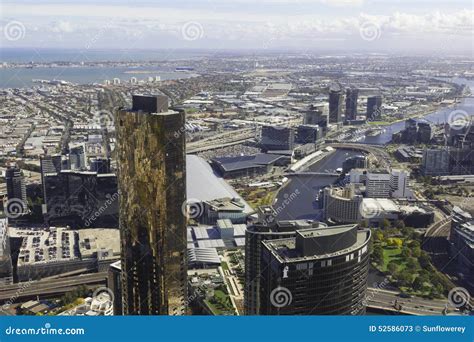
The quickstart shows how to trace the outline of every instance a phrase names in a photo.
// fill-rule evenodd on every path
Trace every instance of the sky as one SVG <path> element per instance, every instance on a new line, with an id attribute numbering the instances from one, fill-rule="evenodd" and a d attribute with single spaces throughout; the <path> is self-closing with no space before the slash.
<path id="1" fill-rule="evenodd" d="M 127 1 L 123 0 L 73 0 L 69 1 L 49 0 L 2 0 L 0 6 L 1 48 L 33 47 L 37 48 L 122 49 L 223 49 L 227 50 L 254 49 L 260 50 L 357 51 L 455 54 L 474 55 L 474 1 L 470 0 L 170 0 Z"/>

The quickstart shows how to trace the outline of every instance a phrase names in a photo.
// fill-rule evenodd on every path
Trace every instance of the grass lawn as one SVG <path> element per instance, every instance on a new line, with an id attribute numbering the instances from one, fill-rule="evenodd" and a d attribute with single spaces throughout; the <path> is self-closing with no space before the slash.
<path id="1" fill-rule="evenodd" d="M 401 256 L 401 248 L 385 247 L 383 247 L 383 266 L 381 270 L 384 272 L 388 271 L 387 270 L 387 265 L 392 261 L 396 262 L 398 265 L 398 270 L 402 270 L 406 267 L 406 263 L 401 260 L 403 260 Z"/>
<path id="2" fill-rule="evenodd" d="M 229 270 L 229 268 L 228 264 L 224 261 L 221 262 L 221 268 L 222 266 L 223 270 Z"/>
<path id="3" fill-rule="evenodd" d="M 204 301 L 214 315 L 222 315 L 226 313 L 233 313 L 233 308 L 228 295 L 224 292 L 220 290 L 215 290 L 214 295 L 215 300 L 212 302 L 208 300 Z"/>
<path id="4" fill-rule="evenodd" d="M 276 192 L 276 190 L 262 189 L 253 189 L 249 190 L 247 189 L 243 191 L 239 191 L 239 193 L 245 200 L 248 204 L 254 208 L 258 208 L 259 206 L 272 204 L 273 199 Z"/>

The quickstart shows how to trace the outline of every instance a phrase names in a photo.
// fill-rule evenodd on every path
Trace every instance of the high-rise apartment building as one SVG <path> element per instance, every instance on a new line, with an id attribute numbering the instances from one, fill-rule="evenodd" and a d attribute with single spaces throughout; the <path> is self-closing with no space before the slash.
<path id="1" fill-rule="evenodd" d="M 396 198 L 406 198 L 411 196 L 411 192 L 408 186 L 408 184 L 410 173 L 407 171 L 399 169 L 392 169 L 390 174 L 391 176 L 391 197 Z"/>
<path id="2" fill-rule="evenodd" d="M 294 146 L 294 130 L 292 127 L 276 126 L 263 126 L 261 134 L 261 144 L 263 148 L 270 151 L 273 150 L 292 150 Z"/>
<path id="3" fill-rule="evenodd" d="M 373 96 L 368 98 L 367 101 L 367 119 L 370 120 L 375 120 L 380 118 L 382 114 L 382 96 L 378 95 L 377 96 Z"/>
<path id="4" fill-rule="evenodd" d="M 24 182 L 23 176 L 20 169 L 15 166 L 11 166 L 6 169 L 5 174 L 6 185 L 7 191 L 7 195 L 9 200 L 16 199 L 23 201 L 23 203 L 27 204 L 26 186 Z"/>
<path id="5" fill-rule="evenodd" d="M 323 194 L 324 215 L 326 220 L 342 224 L 345 223 L 353 223 L 361 220 L 361 214 L 360 207 L 364 198 L 360 193 L 356 191 L 354 184 L 351 184 L 344 188 L 332 187 L 328 187 L 324 189 Z"/>
<path id="6" fill-rule="evenodd" d="M 339 90 L 335 90 L 331 89 L 329 93 L 329 123 L 338 123 L 342 122 L 342 113 L 343 99 L 343 95 L 341 91 Z"/>
<path id="7" fill-rule="evenodd" d="M 255 223 L 248 225 L 245 238 L 245 294 L 244 298 L 245 302 L 245 315 L 258 315 L 262 314 L 260 309 L 262 300 L 261 293 L 262 270 L 261 265 L 262 241 L 291 237 L 295 236 L 297 229 L 324 227 L 328 225 L 317 221 L 297 220 L 281 221 L 277 220 L 278 212 L 274 210 L 271 206 L 261 206 L 258 210 L 258 219 Z"/>
<path id="8" fill-rule="evenodd" d="M 448 175 L 450 167 L 450 156 L 448 148 L 432 149 L 425 148 L 423 152 L 422 164 L 421 167 L 422 173 L 426 176 L 433 176 Z"/>
<path id="9" fill-rule="evenodd" d="M 121 194 L 120 203 L 121 257 L 123 311 L 124 315 L 183 315 L 186 310 L 187 277 L 186 266 L 186 218 L 181 209 L 186 199 L 185 154 L 185 137 L 183 133 L 185 122 L 184 112 L 168 111 L 167 98 L 163 96 L 134 95 L 132 109 L 118 109 L 116 120 L 118 176 Z"/>
<path id="10" fill-rule="evenodd" d="M 293 237 L 281 239 L 267 240 L 262 242 L 260 294 L 260 314 L 265 315 L 360 315 L 365 313 L 364 300 L 367 288 L 369 258 L 368 245 L 371 234 L 369 229 L 359 230 L 357 224 L 320 228 L 298 229 Z"/>
<path id="11" fill-rule="evenodd" d="M 358 93 L 359 93 L 358 89 L 354 88 L 348 88 L 346 91 L 346 105 L 345 120 L 347 121 L 356 119 L 357 113 Z"/>
<path id="12" fill-rule="evenodd" d="M 386 171 L 377 171 L 373 171 L 367 172 L 366 177 L 366 193 L 367 197 L 372 198 L 389 198 L 391 191 L 391 175 Z"/>

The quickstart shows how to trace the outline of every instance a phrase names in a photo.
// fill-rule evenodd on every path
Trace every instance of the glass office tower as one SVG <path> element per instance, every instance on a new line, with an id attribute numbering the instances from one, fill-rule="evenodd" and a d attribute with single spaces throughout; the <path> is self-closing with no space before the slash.
<path id="1" fill-rule="evenodd" d="M 185 199 L 185 156 L 184 113 L 168 110 L 167 98 L 162 96 L 133 95 L 133 107 L 129 110 L 118 109 L 116 120 L 118 174 L 121 193 L 119 209 L 122 255 L 121 261 L 123 313 L 127 315 L 180 315 L 185 313 L 186 283 L 186 218 L 181 209 Z"/>

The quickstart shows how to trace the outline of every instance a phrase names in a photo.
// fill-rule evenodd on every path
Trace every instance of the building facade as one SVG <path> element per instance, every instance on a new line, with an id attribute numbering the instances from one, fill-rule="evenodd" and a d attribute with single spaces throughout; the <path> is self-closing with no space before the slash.
<path id="1" fill-rule="evenodd" d="M 335 188 L 331 187 L 325 188 L 323 194 L 324 194 L 323 201 L 325 219 L 334 222 L 341 223 L 353 223 L 361 220 L 361 212 L 360 207 L 362 203 L 363 197 L 361 194 L 357 194 L 353 185 L 352 184 L 344 188 Z"/>
<path id="2" fill-rule="evenodd" d="M 293 128 L 289 127 L 275 126 L 263 126 L 261 134 L 261 144 L 264 149 L 268 151 L 275 150 L 292 150 L 294 145 L 294 132 Z"/>
<path id="3" fill-rule="evenodd" d="M 297 229 L 317 227 L 326 227 L 326 224 L 315 221 L 278 221 L 276 211 L 270 206 L 263 206 L 258 209 L 258 218 L 257 222 L 248 225 L 245 235 L 245 283 L 244 306 L 246 315 L 261 315 L 261 305 L 262 301 L 261 292 L 262 271 L 261 264 L 262 242 L 268 240 L 278 239 L 291 237 L 295 235 Z"/>
<path id="4" fill-rule="evenodd" d="M 345 120 L 347 121 L 351 120 L 355 120 L 357 116 L 358 92 L 359 93 L 358 89 L 354 88 L 348 88 L 346 91 L 346 105 Z"/>
<path id="5" fill-rule="evenodd" d="M 382 114 L 382 98 L 379 94 L 378 96 L 369 97 L 367 100 L 367 119 L 370 120 L 376 120 L 380 118 Z"/>
<path id="6" fill-rule="evenodd" d="M 422 166 L 421 166 L 423 174 L 426 176 L 434 176 L 449 175 L 449 151 L 447 148 L 437 149 L 430 149 L 426 148 L 423 152 Z"/>
<path id="7" fill-rule="evenodd" d="M 359 231 L 357 224 L 349 225 L 297 230 L 294 237 L 282 239 L 263 241 L 261 261 L 262 278 L 261 283 L 261 301 L 260 314 L 265 315 L 361 315 L 365 313 L 365 307 L 364 303 L 367 287 L 369 260 L 368 245 L 371 233 L 369 229 Z"/>
<path id="8" fill-rule="evenodd" d="M 6 182 L 7 194 L 9 200 L 16 199 L 21 200 L 26 205 L 27 201 L 26 188 L 21 170 L 18 167 L 14 166 L 12 167 L 8 167 L 5 172 L 5 178 Z"/>
<path id="9" fill-rule="evenodd" d="M 183 132 L 185 121 L 184 112 L 176 112 L 168 110 L 167 97 L 157 96 L 133 95 L 133 107 L 129 110 L 119 109 L 116 118 L 118 175 L 121 194 L 119 210 L 122 252 L 121 265 L 122 272 L 123 314 L 128 315 L 181 315 L 186 313 L 187 274 L 186 269 L 186 216 L 181 210 L 186 199 L 185 150 L 185 136 Z"/>
<path id="10" fill-rule="evenodd" d="M 341 91 L 339 90 L 330 90 L 329 95 L 329 123 L 336 124 L 342 122 L 342 113 L 343 99 L 343 95 Z"/>

